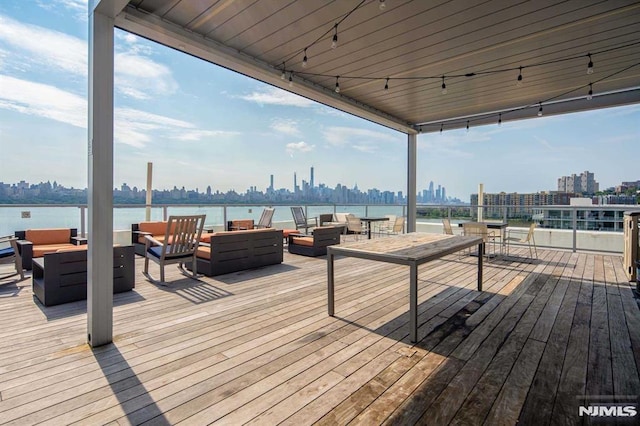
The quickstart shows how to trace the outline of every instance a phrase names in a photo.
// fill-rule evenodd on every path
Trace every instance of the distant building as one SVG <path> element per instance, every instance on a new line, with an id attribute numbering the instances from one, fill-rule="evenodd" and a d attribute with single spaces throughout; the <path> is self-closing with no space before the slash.
<path id="1" fill-rule="evenodd" d="M 570 176 L 563 176 L 558 179 L 557 192 L 573 193 L 580 194 L 580 193 L 587 194 L 594 194 L 599 191 L 599 183 L 595 181 L 594 174 L 586 171 L 579 175 L 573 174 Z"/>
<path id="2" fill-rule="evenodd" d="M 508 217 L 512 217 L 531 216 L 533 211 L 532 207 L 548 205 L 569 205 L 571 199 L 576 194 L 552 191 L 550 192 L 524 193 L 483 193 L 484 217 L 491 218 L 497 218 L 504 217 L 505 211 L 505 207 L 508 207 Z M 471 205 L 478 205 L 478 194 L 471 194 L 470 201 Z"/>

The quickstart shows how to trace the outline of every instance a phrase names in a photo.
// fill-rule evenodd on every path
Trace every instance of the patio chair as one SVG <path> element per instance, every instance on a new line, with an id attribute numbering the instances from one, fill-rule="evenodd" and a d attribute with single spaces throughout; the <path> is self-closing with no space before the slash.
<path id="1" fill-rule="evenodd" d="M 354 238 L 357 242 L 359 235 L 367 235 L 367 227 L 363 226 L 361 220 L 355 216 L 350 214 L 346 216 L 347 222 L 347 235 L 354 235 Z"/>
<path id="2" fill-rule="evenodd" d="M 372 225 L 376 225 L 374 231 L 379 235 L 386 234 L 392 231 L 395 221 L 398 216 L 390 214 L 384 216 L 388 218 L 388 221 L 372 222 Z"/>
<path id="3" fill-rule="evenodd" d="M 495 235 L 493 231 L 489 231 L 486 223 L 470 222 L 464 222 L 463 225 L 463 234 L 466 236 L 478 236 L 482 237 L 484 245 L 484 254 L 488 260 L 491 256 L 491 247 L 493 247 L 493 254 L 495 257 Z"/>
<path id="4" fill-rule="evenodd" d="M 405 218 L 401 216 L 399 217 L 395 217 L 395 219 L 392 225 L 387 229 L 383 232 L 387 235 L 397 235 L 401 234 L 404 230 L 404 228 Z"/>
<path id="5" fill-rule="evenodd" d="M 443 230 L 444 234 L 449 235 L 454 235 L 454 233 L 452 229 L 450 220 L 448 219 L 442 219 L 443 226 Z"/>
<path id="6" fill-rule="evenodd" d="M 272 226 L 272 221 L 275 209 L 276 208 L 264 208 L 264 209 L 258 222 L 255 228 L 271 228 Z"/>
<path id="7" fill-rule="evenodd" d="M 509 256 L 510 241 L 516 242 L 519 244 L 527 244 L 529 248 L 530 258 L 538 258 L 534 232 L 537 223 L 532 223 L 528 230 L 518 229 L 510 229 L 507 231 L 507 235 L 505 239 L 505 243 L 507 246 L 507 256 Z"/>
<path id="8" fill-rule="evenodd" d="M 19 239 L 13 236 L 7 236 L 5 237 L 0 237 L 0 243 L 5 243 L 9 242 L 10 246 L 0 250 L 0 264 L 13 261 L 15 267 L 16 273 L 5 276 L 2 278 L 7 278 L 16 275 L 20 275 L 20 280 L 24 280 L 24 272 L 22 264 L 22 258 L 19 252 L 16 241 Z"/>
<path id="9" fill-rule="evenodd" d="M 318 222 L 317 217 L 312 218 L 315 224 L 314 225 L 310 224 L 304 212 L 303 207 L 297 206 L 292 206 L 291 210 L 295 225 L 297 231 L 301 228 L 305 230 L 305 234 L 308 234 L 308 230 L 311 228 L 318 227 Z"/>
<path id="10" fill-rule="evenodd" d="M 149 258 L 160 265 L 160 282 L 165 282 L 164 266 L 168 264 L 178 263 L 182 273 L 193 278 L 197 278 L 197 268 L 196 257 L 198 246 L 202 232 L 206 215 L 195 215 L 193 216 L 170 216 L 168 220 L 165 234 L 163 242 L 157 240 L 150 235 L 145 235 L 145 255 L 144 272 L 146 276 L 153 280 L 148 271 Z M 184 262 L 192 262 L 192 274 L 185 270 L 184 266 Z"/>

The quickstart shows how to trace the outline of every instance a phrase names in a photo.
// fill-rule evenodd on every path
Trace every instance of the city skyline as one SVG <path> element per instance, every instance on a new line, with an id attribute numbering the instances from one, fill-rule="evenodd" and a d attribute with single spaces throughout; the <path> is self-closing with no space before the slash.
<path id="1" fill-rule="evenodd" d="M 407 146 L 405 135 L 264 84 L 118 30 L 115 35 L 116 61 L 114 184 L 125 182 L 141 188 L 146 180 L 146 163 L 154 162 L 154 186 L 160 188 L 182 187 L 203 188 L 210 184 L 223 190 L 243 190 L 262 183 L 274 175 L 273 187 L 290 187 L 293 174 L 315 167 L 315 180 L 333 188 L 337 184 L 406 192 Z M 53 0 L 49 2 L 0 2 L 0 143 L 4 161 L 0 181 L 11 182 L 56 180 L 75 187 L 87 187 L 87 135 L 86 131 L 87 43 L 86 0 Z M 635 160 L 640 131 L 640 106 L 635 105 L 520 121 L 418 136 L 417 188 L 425 187 L 429 181 L 446 182 L 446 194 L 466 201 L 482 182 L 489 192 L 531 192 L 555 189 L 557 177 L 587 169 L 595 173 L 603 189 L 637 177 Z M 452 89 L 446 96 L 460 96 Z"/>

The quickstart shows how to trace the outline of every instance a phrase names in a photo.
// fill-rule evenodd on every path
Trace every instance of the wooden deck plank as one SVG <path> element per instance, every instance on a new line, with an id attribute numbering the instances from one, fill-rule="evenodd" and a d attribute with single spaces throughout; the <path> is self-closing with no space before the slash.
<path id="1" fill-rule="evenodd" d="M 160 287 L 148 282 L 140 273 L 141 259 L 137 259 L 136 291 L 115 296 L 114 344 L 91 350 L 83 343 L 86 330 L 86 302 L 77 302 L 44 309 L 33 302 L 29 279 L 15 285 L 10 279 L 0 281 L 0 419 L 0 424 L 173 424 L 230 423 L 277 424 L 415 424 L 503 422 L 571 424 L 578 422 L 576 397 L 595 390 L 622 396 L 640 387 L 640 309 L 632 291 L 636 284 L 625 282 L 620 256 L 540 250 L 538 261 L 526 262 L 516 258 L 499 258 L 484 264 L 484 292 L 475 290 L 476 258 L 455 254 L 419 267 L 419 343 L 409 343 L 407 268 L 348 258 L 337 259 L 336 318 L 328 317 L 326 309 L 326 260 L 285 254 L 285 264 L 195 281 L 184 277 L 170 267 L 166 273 L 170 286 Z M 513 254 L 527 254 L 517 247 Z"/>
<path id="2" fill-rule="evenodd" d="M 575 310 L 586 261 L 585 256 L 577 256 L 575 268 L 565 268 L 565 272 L 571 270 L 571 277 L 568 273 L 563 279 L 568 280 L 568 285 L 545 347 L 544 352 L 531 386 L 519 418 L 521 424 L 539 423 L 546 424 L 550 421 L 551 412 L 548 408 L 553 406 L 560 378 L 558 372 L 562 371 L 562 366 L 564 361 Z"/>

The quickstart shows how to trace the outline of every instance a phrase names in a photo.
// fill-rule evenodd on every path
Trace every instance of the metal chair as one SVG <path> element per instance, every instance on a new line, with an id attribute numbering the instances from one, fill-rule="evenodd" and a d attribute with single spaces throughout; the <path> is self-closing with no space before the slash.
<path id="1" fill-rule="evenodd" d="M 311 218 L 314 220 L 314 224 L 309 224 L 309 221 L 305 215 L 303 207 L 297 206 L 292 206 L 291 210 L 295 225 L 296 230 L 301 229 L 301 228 L 305 230 L 305 234 L 308 234 L 308 230 L 311 228 L 319 226 L 318 225 L 317 217 Z"/>
<path id="2" fill-rule="evenodd" d="M 0 250 L 0 263 L 4 263 L 7 261 L 13 261 L 15 268 L 16 272 L 3 277 L 3 278 L 7 278 L 16 275 L 20 275 L 20 280 L 24 280 L 24 272 L 22 264 L 22 258 L 19 252 L 18 247 L 16 242 L 19 238 L 12 236 L 6 236 L 4 237 L 0 237 L 0 243 L 9 243 L 9 247 Z"/>
<path id="3" fill-rule="evenodd" d="M 265 208 L 262 213 L 260 218 L 255 228 L 271 228 L 272 226 L 272 219 L 274 214 L 275 208 Z"/>
<path id="4" fill-rule="evenodd" d="M 179 267 L 182 273 L 193 278 L 197 278 L 197 266 L 196 257 L 199 243 L 203 228 L 206 215 L 196 215 L 192 216 L 170 216 L 168 220 L 164 239 L 162 243 L 149 235 L 145 235 L 145 253 L 144 274 L 153 280 L 148 271 L 149 258 L 160 265 L 160 282 L 165 282 L 164 266 L 167 264 L 179 263 Z M 184 262 L 192 261 L 192 275 L 184 268 Z"/>
<path id="5" fill-rule="evenodd" d="M 454 233 L 452 229 L 451 224 L 449 219 L 442 219 L 443 226 L 443 230 L 444 234 L 449 235 L 454 235 Z"/>
<path id="6" fill-rule="evenodd" d="M 405 218 L 400 216 L 401 217 L 395 217 L 394 221 L 390 228 L 383 232 L 387 235 L 398 235 L 402 233 L 403 233 L 404 229 Z"/>
<path id="7" fill-rule="evenodd" d="M 463 234 L 466 236 L 479 236 L 483 239 L 484 247 L 484 251 L 483 255 L 487 257 L 488 260 L 491 256 L 491 247 L 493 247 L 493 255 L 495 255 L 495 235 L 493 231 L 489 231 L 487 226 L 485 223 L 471 222 L 464 222 L 463 225 Z"/>
<path id="8" fill-rule="evenodd" d="M 367 235 L 367 227 L 363 226 L 361 220 L 355 216 L 350 214 L 346 216 L 347 220 L 347 235 L 354 235 L 354 238 L 357 242 L 359 235 Z"/>
<path id="9" fill-rule="evenodd" d="M 507 246 L 507 256 L 509 255 L 510 243 L 511 241 L 516 242 L 519 244 L 527 244 L 529 248 L 531 258 L 538 258 L 534 232 L 537 223 L 532 223 L 527 231 L 520 229 L 510 229 L 507 231 L 507 235 L 505 239 L 505 242 Z"/>

